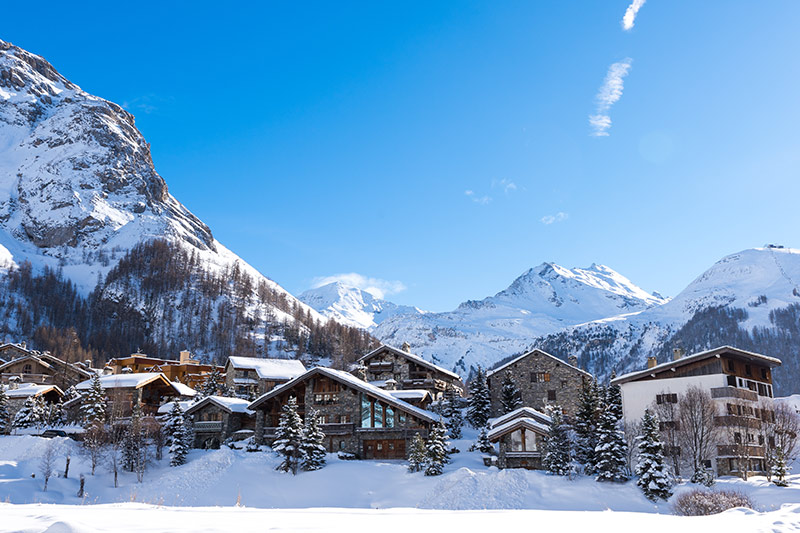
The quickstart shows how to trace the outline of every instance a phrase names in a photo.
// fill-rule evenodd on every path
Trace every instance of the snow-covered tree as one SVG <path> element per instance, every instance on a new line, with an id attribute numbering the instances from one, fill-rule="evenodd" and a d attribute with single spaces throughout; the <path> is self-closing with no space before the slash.
<path id="1" fill-rule="evenodd" d="M 60 401 L 50 406 L 49 415 L 49 419 L 48 424 L 53 427 L 60 427 L 66 425 L 66 414 L 63 408 L 63 403 Z"/>
<path id="2" fill-rule="evenodd" d="M 40 430 L 45 426 L 46 426 L 49 420 L 49 409 L 47 405 L 43 396 L 39 396 L 35 398 L 34 405 L 34 425 Z"/>
<path id="3" fill-rule="evenodd" d="M 2 384 L 0 384 L 0 436 L 10 431 L 12 424 L 12 419 L 9 407 L 8 397 Z"/>
<path id="4" fill-rule="evenodd" d="M 434 425 L 429 434 L 426 444 L 425 476 L 433 476 L 442 474 L 444 466 L 449 461 L 448 452 L 448 444 L 445 425 L 440 421 Z"/>
<path id="5" fill-rule="evenodd" d="M 594 473 L 595 455 L 595 449 L 597 445 L 597 430 L 600 412 L 597 385 L 594 380 L 584 379 L 578 406 L 576 411 L 574 427 L 576 436 L 575 449 L 575 460 L 582 465 L 585 473 L 590 474 Z"/>
<path id="6" fill-rule="evenodd" d="M 481 428 L 477 439 L 475 443 L 471 446 L 470 451 L 478 450 L 482 453 L 492 453 L 495 451 L 493 445 L 488 437 L 488 425 Z"/>
<path id="7" fill-rule="evenodd" d="M 96 423 L 104 423 L 106 419 L 106 393 L 101 383 L 99 375 L 94 374 L 92 378 L 90 387 L 83 399 L 80 410 L 82 419 L 85 427 L 89 427 Z"/>
<path id="8" fill-rule="evenodd" d="M 412 440 L 408 460 L 409 461 L 408 468 L 409 472 L 420 472 L 424 467 L 427 455 L 427 452 L 425 440 L 421 437 L 419 433 L 416 433 Z"/>
<path id="9" fill-rule="evenodd" d="M 449 434 L 452 439 L 459 439 L 462 437 L 463 417 L 459 408 L 455 390 L 452 388 L 448 388 L 445 392 L 443 414 L 447 419 L 447 429 Z"/>
<path id="10" fill-rule="evenodd" d="M 471 395 L 469 400 L 466 419 L 474 429 L 478 429 L 485 426 L 490 416 L 491 401 L 485 373 L 483 369 L 479 366 L 475 377 L 470 384 L 470 391 Z"/>
<path id="11" fill-rule="evenodd" d="M 199 394 L 203 397 L 216 395 L 220 392 L 224 381 L 221 374 L 216 367 L 207 375 Z"/>
<path id="12" fill-rule="evenodd" d="M 521 393 L 513 380 L 510 372 L 506 372 L 504 378 L 501 391 L 501 401 L 502 409 L 504 414 L 512 412 L 522 406 L 522 400 Z"/>
<path id="13" fill-rule="evenodd" d="M 326 449 L 324 445 L 325 434 L 322 430 L 318 419 L 319 415 L 317 411 L 312 410 L 306 417 L 302 438 L 301 446 L 302 458 L 302 468 L 307 471 L 312 471 L 321 469 L 325 465 L 326 459 Z"/>
<path id="14" fill-rule="evenodd" d="M 638 477 L 637 484 L 648 499 L 655 501 L 660 498 L 666 500 L 672 495 L 670 480 L 666 473 L 665 462 L 663 451 L 663 444 L 660 438 L 658 417 L 648 409 L 646 409 L 641 424 L 641 433 L 637 440 L 639 453 L 635 473 Z"/>
<path id="15" fill-rule="evenodd" d="M 626 472 L 627 456 L 626 444 L 623 433 L 620 428 L 620 423 L 622 416 L 621 392 L 618 385 L 609 385 L 606 389 L 604 402 L 598 428 L 598 443 L 595 449 L 595 471 L 597 481 L 624 482 L 628 479 Z"/>
<path id="16" fill-rule="evenodd" d="M 181 416 L 175 417 L 171 430 L 169 450 L 170 460 L 170 467 L 180 466 L 186 463 L 186 458 L 189 448 L 187 445 L 186 424 L 181 412 Z"/>
<path id="17" fill-rule="evenodd" d="M 773 464 L 771 468 L 771 475 L 773 478 L 773 483 L 778 486 L 783 487 L 787 487 L 788 483 L 785 479 L 791 469 L 791 467 L 787 464 L 786 455 L 781 447 L 777 446 L 774 451 Z"/>
<path id="18" fill-rule="evenodd" d="M 133 407 L 130 419 L 130 423 L 125 433 L 122 451 L 123 465 L 128 471 L 136 473 L 138 482 L 142 482 L 146 468 L 148 459 L 148 450 L 146 432 L 143 421 L 143 415 L 141 407 L 138 403 Z"/>
<path id="19" fill-rule="evenodd" d="M 170 446 L 172 445 L 175 433 L 178 427 L 185 425 L 184 413 L 177 399 L 175 399 L 171 408 L 164 422 L 163 429 L 165 436 L 165 445 Z M 181 438 L 185 441 L 185 427 L 182 430 Z"/>
<path id="20" fill-rule="evenodd" d="M 561 406 L 553 406 L 547 405 L 547 412 L 552 421 L 549 433 L 545 441 L 542 465 L 547 472 L 554 475 L 564 476 L 568 476 L 572 475 L 574 471 L 572 463 L 572 445 L 569 428 L 564 421 L 563 412 Z"/>
<path id="21" fill-rule="evenodd" d="M 33 427 L 36 423 L 36 403 L 33 397 L 29 396 L 15 415 L 13 425 L 14 429 L 23 429 Z"/>
<path id="22" fill-rule="evenodd" d="M 273 450 L 282 456 L 282 460 L 276 469 L 283 472 L 290 472 L 296 476 L 298 468 L 303 459 L 303 455 L 301 446 L 303 433 L 303 422 L 297 411 L 297 401 L 295 397 L 290 397 L 286 405 L 282 406 L 282 412 L 278 426 L 276 430 L 276 438 L 272 445 Z"/>

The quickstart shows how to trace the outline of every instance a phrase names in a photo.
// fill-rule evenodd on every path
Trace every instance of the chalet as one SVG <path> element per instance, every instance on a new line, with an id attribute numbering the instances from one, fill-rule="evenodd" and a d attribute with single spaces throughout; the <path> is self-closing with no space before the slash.
<path id="1" fill-rule="evenodd" d="M 195 439 L 193 447 L 207 449 L 218 449 L 225 440 L 234 435 L 252 436 L 255 429 L 255 413 L 248 409 L 249 401 L 238 398 L 215 396 L 208 396 L 202 400 L 194 403 L 184 412 L 192 417 Z"/>
<path id="2" fill-rule="evenodd" d="M 400 390 L 411 389 L 423 389 L 428 391 L 434 400 L 441 399 L 444 392 L 449 388 L 455 390 L 458 395 L 463 395 L 464 387 L 459 375 L 436 365 L 415 354 L 410 353 L 410 346 L 405 342 L 401 350 L 385 344 L 363 356 L 357 361 L 365 375 L 365 380 L 381 388 L 387 388 L 387 382 Z"/>
<path id="3" fill-rule="evenodd" d="M 248 406 L 256 412 L 256 439 L 260 442 L 271 442 L 275 437 L 275 432 L 280 420 L 281 410 L 290 397 L 296 397 L 301 418 L 312 410 L 316 411 L 326 438 L 327 449 L 331 452 L 345 452 L 364 459 L 404 459 L 412 438 L 418 433 L 424 437 L 439 417 L 433 413 L 414 406 L 373 385 L 345 372 L 322 367 L 316 367 L 263 395 Z"/>
<path id="4" fill-rule="evenodd" d="M 543 411 L 546 405 L 560 405 L 566 417 L 572 416 L 577 408 L 582 387 L 584 382 L 593 379 L 592 375 L 577 367 L 577 359 L 572 357 L 568 363 L 542 350 L 535 349 L 511 360 L 487 373 L 487 382 L 490 392 L 492 416 L 502 415 L 502 384 L 508 374 L 521 393 L 522 405 Z"/>
<path id="5" fill-rule="evenodd" d="M 135 374 L 128 374 L 110 375 L 101 377 L 100 382 L 109 400 L 112 412 L 118 417 L 129 417 L 135 404 L 140 404 L 145 415 L 153 415 L 157 414 L 159 406 L 169 399 L 181 395 L 181 391 L 176 388 L 173 383 L 169 381 L 163 373 L 141 373 Z M 88 380 L 77 384 L 76 389 L 83 394 L 90 389 L 92 381 Z"/>
<path id="6" fill-rule="evenodd" d="M 707 468 L 715 468 L 717 475 L 740 475 L 745 468 L 749 472 L 765 472 L 764 460 L 766 452 L 765 430 L 772 421 L 771 407 L 773 395 L 772 370 L 782 364 L 779 359 L 727 346 L 685 356 L 679 349 L 675 351 L 673 360 L 659 364 L 654 357 L 648 358 L 648 368 L 617 377 L 611 381 L 621 387 L 625 422 L 631 423 L 640 421 L 646 409 L 650 408 L 662 413 L 661 424 L 677 424 L 676 420 L 663 419 L 664 408 L 658 409 L 658 405 L 677 404 L 690 387 L 696 387 L 708 393 L 717 405 L 717 414 L 713 422 L 720 428 L 716 456 L 705 459 Z"/>
<path id="7" fill-rule="evenodd" d="M 8 398 L 8 403 L 9 411 L 12 417 L 23 405 L 29 397 L 38 398 L 43 398 L 46 403 L 54 404 L 60 402 L 64 395 L 62 390 L 58 386 L 52 385 L 39 385 L 31 383 L 18 383 L 13 381 L 5 387 L 0 383 L 0 387 L 4 387 L 5 392 Z"/>
<path id="8" fill-rule="evenodd" d="M 144 354 L 136 353 L 126 357 L 112 359 L 106 364 L 113 374 L 140 373 L 163 373 L 169 381 L 179 382 L 195 389 L 202 387 L 208 375 L 216 369 L 219 373 L 224 372 L 224 368 L 216 365 L 204 364 L 193 358 L 191 352 L 185 350 L 180 352 L 179 359 L 175 360 L 150 357 Z"/>
<path id="9" fill-rule="evenodd" d="M 499 443 L 499 452 L 496 465 L 500 468 L 513 468 L 542 469 L 542 459 L 544 442 L 549 432 L 551 421 L 550 417 L 534 409 L 527 407 L 523 407 L 490 421 L 489 440 L 494 443 Z"/>
<path id="10" fill-rule="evenodd" d="M 9 360 L 0 366 L 0 382 L 7 383 L 15 377 L 22 383 L 57 385 L 64 390 L 77 383 L 91 377 L 94 372 L 88 363 L 70 363 L 56 357 L 47 352 L 40 352 L 26 349 L 24 344 L 5 344 L 0 349 L 5 356 L 9 356 Z"/>
<path id="11" fill-rule="evenodd" d="M 263 394 L 271 390 L 278 385 L 285 383 L 304 373 L 306 369 L 301 361 L 292 359 L 277 359 L 230 356 L 226 364 L 225 369 L 226 385 L 240 397 L 251 397 Z"/>

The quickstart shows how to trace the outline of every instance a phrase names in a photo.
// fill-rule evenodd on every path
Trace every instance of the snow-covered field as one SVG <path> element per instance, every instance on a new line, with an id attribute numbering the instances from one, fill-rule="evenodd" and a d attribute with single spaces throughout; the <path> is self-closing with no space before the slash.
<path id="1" fill-rule="evenodd" d="M 0 503 L 0 532 L 11 531 L 231 531 L 269 530 L 350 531 L 452 528 L 470 531 L 522 524 L 569 525 L 568 530 L 623 530 L 674 531 L 676 527 L 688 530 L 753 531 L 791 531 L 800 529 L 800 476 L 793 476 L 790 488 L 774 487 L 763 478 L 719 480 L 718 487 L 746 491 L 756 503 L 757 511 L 735 510 L 709 518 L 680 518 L 671 515 L 671 502 L 654 504 L 644 498 L 633 482 L 622 485 L 599 484 L 589 478 L 562 479 L 539 472 L 485 468 L 479 453 L 459 452 L 441 477 L 427 477 L 408 473 L 402 461 L 343 461 L 331 455 L 325 469 L 292 476 L 274 471 L 278 460 L 269 452 L 250 453 L 240 450 L 191 451 L 187 465 L 170 469 L 167 459 L 152 463 L 141 484 L 132 473 L 121 473 L 119 488 L 113 488 L 113 477 L 103 463 L 91 477 L 89 464 L 76 442 L 65 438 L 49 440 L 31 436 L 0 436 Z M 60 476 L 50 479 L 47 493 L 42 491 L 40 460 L 49 443 L 57 448 L 56 470 Z M 86 497 L 77 498 L 80 473 L 86 477 Z M 70 478 L 62 478 L 66 452 L 71 454 Z M 456 447 L 466 451 L 470 441 L 456 441 Z M 679 486 L 678 493 L 690 487 Z"/>

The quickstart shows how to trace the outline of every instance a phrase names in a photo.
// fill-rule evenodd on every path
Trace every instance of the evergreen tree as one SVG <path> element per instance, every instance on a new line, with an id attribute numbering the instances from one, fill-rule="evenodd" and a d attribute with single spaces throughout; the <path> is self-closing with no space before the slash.
<path id="1" fill-rule="evenodd" d="M 663 448 L 663 444 L 660 438 L 658 417 L 646 409 L 641 425 L 641 434 L 637 437 L 639 453 L 635 473 L 638 477 L 637 484 L 642 490 L 647 498 L 655 502 L 659 498 L 667 500 L 672 494 L 670 481 L 665 471 Z"/>
<path id="2" fill-rule="evenodd" d="M 789 473 L 791 467 L 787 464 L 786 455 L 781 446 L 775 448 L 774 457 L 774 462 L 771 468 L 771 474 L 773 478 L 773 483 L 778 486 L 782 487 L 786 487 L 789 485 L 785 478 Z"/>
<path id="3" fill-rule="evenodd" d="M 6 434 L 11 430 L 12 420 L 8 402 L 8 397 L 2 384 L 0 384 L 0 435 Z"/>
<path id="4" fill-rule="evenodd" d="M 622 415 L 621 396 L 619 385 L 609 385 L 606 389 L 602 412 L 600 417 L 598 429 L 598 443 L 595 449 L 595 470 L 597 481 L 624 482 L 628 480 L 625 470 L 627 462 L 627 446 L 623 433 L 619 428 Z"/>
<path id="5" fill-rule="evenodd" d="M 163 428 L 165 436 L 165 445 L 170 446 L 172 445 L 178 426 L 184 426 L 184 413 L 177 399 L 175 399 L 171 408 L 164 422 Z M 182 429 L 182 439 L 184 434 Z"/>
<path id="6" fill-rule="evenodd" d="M 29 396 L 15 415 L 13 425 L 14 429 L 25 429 L 34 426 L 36 422 L 35 405 L 35 401 L 32 396 Z"/>
<path id="7" fill-rule="evenodd" d="M 101 383 L 99 375 L 94 374 L 92 378 L 90 387 L 82 401 L 81 408 L 81 416 L 85 427 L 89 427 L 97 423 L 101 424 L 105 422 L 106 418 L 106 395 Z"/>
<path id="8" fill-rule="evenodd" d="M 475 377 L 470 385 L 470 389 L 471 395 L 469 401 L 467 413 L 467 420 L 473 428 L 477 429 L 485 426 L 490 416 L 491 403 L 489 391 L 484 370 L 479 366 Z"/>
<path id="9" fill-rule="evenodd" d="M 216 367 L 207 375 L 200 393 L 202 397 L 217 395 L 222 390 L 223 380 L 221 374 Z"/>
<path id="10" fill-rule="evenodd" d="M 493 453 L 495 450 L 493 445 L 488 437 L 488 426 L 483 426 L 480 430 L 478 438 L 471 448 L 471 450 L 477 450 L 483 453 Z"/>
<path id="11" fill-rule="evenodd" d="M 419 433 L 416 433 L 412 440 L 408 462 L 409 460 L 408 468 L 409 472 L 418 472 L 423 469 L 426 461 L 427 452 L 425 440 L 421 437 Z"/>
<path id="12" fill-rule="evenodd" d="M 451 439 L 461 439 L 462 435 L 463 419 L 462 413 L 458 406 L 456 394 L 453 388 L 448 388 L 445 392 L 445 400 L 443 414 L 447 419 L 447 429 Z"/>
<path id="13" fill-rule="evenodd" d="M 512 378 L 510 371 L 506 371 L 501 391 L 501 403 L 504 414 L 509 413 L 521 407 L 522 407 L 522 399 L 520 390 L 517 387 Z"/>
<path id="14" fill-rule="evenodd" d="M 547 406 L 548 413 L 552 420 L 549 433 L 545 441 L 544 452 L 542 463 L 545 470 L 550 474 L 562 476 L 568 476 L 573 474 L 572 457 L 572 445 L 568 427 L 564 421 L 561 407 L 557 406 Z"/>
<path id="15" fill-rule="evenodd" d="M 273 450 L 283 457 L 282 461 L 276 469 L 283 472 L 290 472 L 295 475 L 303 458 L 302 448 L 301 448 L 303 432 L 303 422 L 297 411 L 297 401 L 295 397 L 290 397 L 287 404 L 282 407 L 282 413 L 280 418 L 279 425 L 276 430 L 276 438 L 272 445 Z"/>
<path id="16" fill-rule="evenodd" d="M 425 476 L 433 476 L 442 474 L 444 466 L 448 461 L 448 444 L 446 436 L 446 428 L 440 421 L 433 426 L 426 443 Z"/>
<path id="17" fill-rule="evenodd" d="M 132 409 L 129 425 L 126 430 L 122 446 L 122 452 L 123 466 L 127 470 L 136 474 L 140 482 L 146 465 L 147 455 L 145 430 L 143 422 L 143 415 L 141 407 L 138 403 Z"/>
<path id="18" fill-rule="evenodd" d="M 66 414 L 63 408 L 63 403 L 60 401 L 51 406 L 49 417 L 49 425 L 53 427 L 61 427 L 66 425 Z"/>
<path id="19" fill-rule="evenodd" d="M 302 438 L 301 449 L 303 458 L 302 461 L 302 468 L 307 471 L 312 471 L 321 469 L 325 465 L 326 459 L 326 449 L 324 445 L 325 435 L 320 426 L 318 418 L 318 411 L 312 410 L 306 417 Z"/>
<path id="20" fill-rule="evenodd" d="M 182 415 L 175 418 L 171 430 L 171 439 L 169 448 L 170 462 L 171 467 L 181 466 L 186 463 L 186 457 L 189 448 L 186 444 L 187 439 L 185 422 Z"/>
<path id="21" fill-rule="evenodd" d="M 35 397 L 34 401 L 33 420 L 34 424 L 39 430 L 48 423 L 49 419 L 49 411 L 43 396 L 38 396 L 40 397 Z"/>
<path id="22" fill-rule="evenodd" d="M 594 474 L 595 456 L 595 449 L 597 445 L 597 431 L 600 411 L 597 385 L 595 381 L 584 379 L 578 406 L 575 415 L 575 432 L 576 436 L 575 449 L 575 460 L 582 465 L 586 474 Z"/>

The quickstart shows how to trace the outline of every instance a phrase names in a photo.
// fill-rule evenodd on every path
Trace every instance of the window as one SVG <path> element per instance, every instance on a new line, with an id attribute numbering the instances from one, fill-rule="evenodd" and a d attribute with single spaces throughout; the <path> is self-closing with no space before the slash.
<path id="1" fill-rule="evenodd" d="M 361 427 L 371 427 L 372 425 L 371 420 L 372 412 L 372 403 L 370 399 L 366 395 L 362 395 L 361 400 Z"/>
<path id="2" fill-rule="evenodd" d="M 673 430 L 677 430 L 679 427 L 678 422 L 674 421 L 663 421 L 659 422 L 659 431 Z"/>
<path id="3" fill-rule="evenodd" d="M 384 426 L 383 413 L 384 410 L 383 405 L 378 402 L 373 403 L 374 408 L 373 427 L 377 428 L 381 428 Z"/>
<path id="4" fill-rule="evenodd" d="M 555 401 L 556 399 L 556 391 L 554 390 L 549 390 L 547 391 L 548 395 L 548 401 Z"/>
<path id="5" fill-rule="evenodd" d="M 702 463 L 705 469 L 710 469 L 712 468 L 712 464 L 711 460 L 703 460 Z"/>
<path id="6" fill-rule="evenodd" d="M 345 415 L 339 415 L 339 423 L 341 424 L 345 424 L 350 423 L 351 419 L 349 414 Z"/>
<path id="7" fill-rule="evenodd" d="M 769 379 L 768 374 L 768 370 L 765 368 L 761 368 L 761 375 L 762 379 L 766 381 L 767 380 Z"/>
<path id="8" fill-rule="evenodd" d="M 567 380 L 561 380 L 561 387 L 562 389 L 567 388 L 568 384 Z"/>
<path id="9" fill-rule="evenodd" d="M 542 382 L 550 382 L 550 374 L 545 372 L 531 372 L 530 376 L 532 383 Z"/>
<path id="10" fill-rule="evenodd" d="M 345 446 L 345 441 L 343 440 L 339 440 L 339 450 L 343 450 Z"/>
<path id="11" fill-rule="evenodd" d="M 656 397 L 656 404 L 674 403 L 678 403 L 677 394 L 673 393 L 665 393 L 663 394 L 658 394 Z"/>
<path id="12" fill-rule="evenodd" d="M 511 446 L 511 452 L 530 452 L 537 451 L 536 436 L 535 432 L 522 428 L 512 432 L 510 436 Z"/>
<path id="13" fill-rule="evenodd" d="M 776 444 L 775 445 L 775 440 L 774 436 L 770 436 L 768 440 L 769 444 L 770 447 L 774 448 Z"/>
<path id="14" fill-rule="evenodd" d="M 314 393 L 314 404 L 320 404 L 325 405 L 338 403 L 339 399 L 339 393 Z"/>
<path id="15" fill-rule="evenodd" d="M 397 417 L 398 425 L 403 426 L 407 425 L 406 424 L 406 414 L 402 411 L 398 411 L 397 413 Z"/>
<path id="16" fill-rule="evenodd" d="M 734 443 L 737 444 L 741 444 L 742 442 L 742 437 L 741 433 L 738 433 L 738 432 L 734 434 Z"/>
<path id="17" fill-rule="evenodd" d="M 763 446 L 765 441 L 763 435 L 759 434 L 758 437 L 758 442 L 759 446 Z"/>
<path id="18" fill-rule="evenodd" d="M 395 424 L 394 423 L 395 419 L 394 412 L 394 408 L 387 406 L 385 409 L 385 426 L 388 428 L 393 428 Z"/>
<path id="19" fill-rule="evenodd" d="M 26 374 L 31 374 L 32 372 L 32 365 L 30 364 L 25 364 L 23 367 L 23 373 Z"/>

